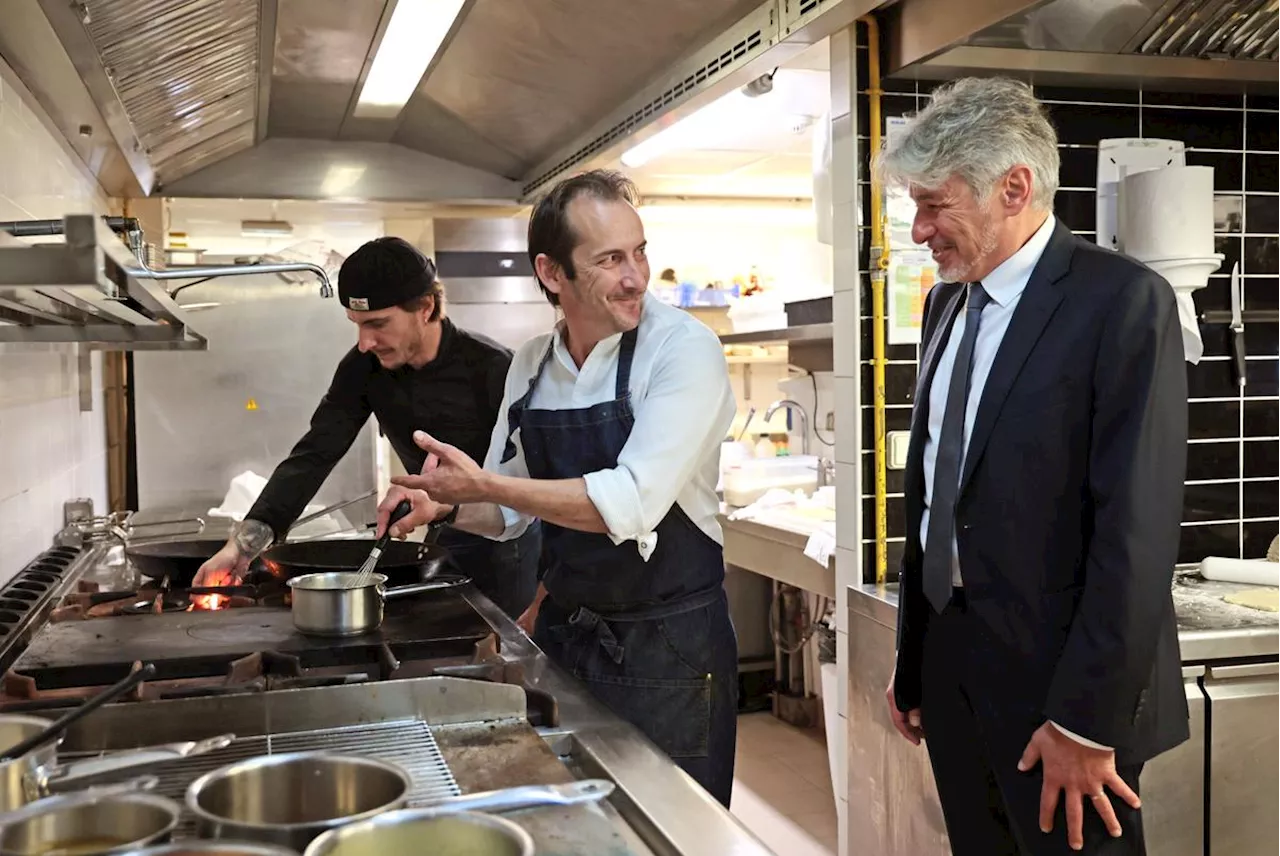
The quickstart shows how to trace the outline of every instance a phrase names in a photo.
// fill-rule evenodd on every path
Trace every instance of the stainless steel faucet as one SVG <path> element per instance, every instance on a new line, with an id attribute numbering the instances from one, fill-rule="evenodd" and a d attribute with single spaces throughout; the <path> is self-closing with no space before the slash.
<path id="1" fill-rule="evenodd" d="M 763 416 L 766 421 L 770 420 L 777 410 L 782 407 L 786 407 L 799 415 L 801 423 L 802 449 L 802 454 L 808 456 L 810 452 L 809 443 L 809 421 L 808 416 L 802 405 L 792 399 L 784 399 L 773 402 Z"/>

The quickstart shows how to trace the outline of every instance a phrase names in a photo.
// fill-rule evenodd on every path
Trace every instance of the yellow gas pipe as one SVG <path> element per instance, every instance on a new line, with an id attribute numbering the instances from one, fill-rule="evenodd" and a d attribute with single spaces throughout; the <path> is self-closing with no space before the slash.
<path id="1" fill-rule="evenodd" d="M 875 483 L 875 538 L 876 582 L 881 585 L 887 580 L 887 483 L 885 359 L 886 334 L 885 306 L 885 288 L 889 257 L 885 233 L 886 224 L 883 213 L 883 189 L 874 169 L 871 173 L 871 216 L 872 244 L 870 249 L 873 323 L 873 416 Z M 869 97 L 870 149 L 873 158 L 881 149 L 881 85 L 879 55 L 879 32 L 874 16 L 868 15 L 859 19 L 868 29 L 869 70 L 867 92 Z"/>

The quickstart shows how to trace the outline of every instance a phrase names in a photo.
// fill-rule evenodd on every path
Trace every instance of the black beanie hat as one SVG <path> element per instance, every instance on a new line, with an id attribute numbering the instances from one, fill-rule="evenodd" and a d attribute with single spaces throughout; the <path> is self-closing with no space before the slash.
<path id="1" fill-rule="evenodd" d="M 436 292 L 437 272 L 434 262 L 402 238 L 395 237 L 381 237 L 365 243 L 344 261 L 339 272 L 338 291 L 340 300 L 345 308 L 360 311 L 375 311 L 397 306 Z"/>

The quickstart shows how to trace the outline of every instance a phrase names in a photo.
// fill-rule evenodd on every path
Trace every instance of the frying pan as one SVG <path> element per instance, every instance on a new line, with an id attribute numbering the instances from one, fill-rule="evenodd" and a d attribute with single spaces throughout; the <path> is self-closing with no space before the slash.
<path id="1" fill-rule="evenodd" d="M 249 566 L 248 576 L 260 571 L 287 578 L 305 574 L 357 570 L 368 556 L 373 543 L 370 539 L 335 539 L 283 543 L 269 549 Z M 126 547 L 126 556 L 144 576 L 157 579 L 168 577 L 171 586 L 189 588 L 202 564 L 225 546 L 225 540 L 198 539 L 151 542 Z M 378 564 L 378 572 L 386 575 L 391 585 L 403 585 L 429 580 L 451 559 L 448 550 L 433 543 L 391 541 L 387 546 Z M 433 525 L 428 528 L 427 542 L 433 542 L 441 526 Z"/>
<path id="2" fill-rule="evenodd" d="M 146 577 L 157 579 L 168 577 L 172 586 L 187 587 L 191 585 L 200 567 L 226 544 L 226 539 L 196 539 L 159 541 L 127 546 L 125 552 L 127 559 Z M 256 560 L 250 567 L 250 572 L 263 569 L 261 563 Z"/>
<path id="3" fill-rule="evenodd" d="M 372 542 L 366 539 L 286 543 L 270 548 L 261 557 L 276 576 L 288 579 L 307 574 L 357 571 L 369 556 Z M 410 584 L 431 579 L 452 559 L 447 549 L 434 544 L 393 541 L 386 545 L 377 567 L 378 573 L 385 575 L 393 585 Z"/>

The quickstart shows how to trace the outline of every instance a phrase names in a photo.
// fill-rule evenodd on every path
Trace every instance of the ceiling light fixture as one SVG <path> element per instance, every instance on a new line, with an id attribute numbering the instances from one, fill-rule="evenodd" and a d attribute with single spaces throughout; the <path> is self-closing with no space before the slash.
<path id="1" fill-rule="evenodd" d="M 397 0 L 359 96 L 353 115 L 359 118 L 395 118 L 413 94 L 465 4 L 465 0 Z"/>
<path id="2" fill-rule="evenodd" d="M 628 168 L 637 168 L 659 157 L 678 151 L 715 149 L 719 145 L 740 138 L 744 129 L 774 126 L 793 127 L 795 122 L 787 108 L 794 95 L 794 82 L 785 70 L 780 75 L 776 71 L 759 77 L 723 96 L 655 134 L 622 154 L 619 160 Z"/>
<path id="3" fill-rule="evenodd" d="M 241 237 L 281 237 L 293 235 L 293 226 L 286 221 L 270 220 L 241 220 Z"/>

